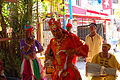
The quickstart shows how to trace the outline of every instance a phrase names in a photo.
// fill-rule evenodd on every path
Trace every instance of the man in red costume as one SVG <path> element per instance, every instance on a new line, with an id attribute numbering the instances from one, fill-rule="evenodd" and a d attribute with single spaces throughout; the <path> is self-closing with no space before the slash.
<path id="1" fill-rule="evenodd" d="M 55 19 L 51 18 L 49 22 L 49 26 L 54 37 L 54 38 L 51 39 L 50 44 L 49 44 L 45 53 L 46 61 L 50 59 L 53 60 L 52 63 L 54 66 L 55 71 L 51 74 L 52 80 L 82 80 L 79 72 L 72 62 L 72 60 L 74 57 L 74 55 L 80 56 L 87 57 L 88 51 L 88 47 L 82 40 L 81 42 L 78 36 L 77 38 L 77 36 L 73 38 L 72 35 L 63 29 L 61 27 L 60 21 L 55 21 Z"/>

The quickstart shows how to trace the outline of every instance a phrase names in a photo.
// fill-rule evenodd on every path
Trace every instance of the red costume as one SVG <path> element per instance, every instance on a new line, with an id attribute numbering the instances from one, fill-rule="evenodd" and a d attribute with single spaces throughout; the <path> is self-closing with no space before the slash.
<path id="1" fill-rule="evenodd" d="M 62 40 L 58 41 L 56 38 L 52 38 L 49 45 L 48 46 L 45 55 L 46 53 L 46 58 L 47 60 L 48 56 L 50 57 L 52 53 L 53 61 L 54 62 L 52 62 L 54 66 L 55 70 L 53 74 L 52 72 L 52 80 L 81 80 L 81 77 L 79 72 L 72 62 L 72 60 L 74 57 L 74 55 L 80 56 L 87 57 L 88 51 L 88 46 L 82 41 L 80 41 L 79 37 L 75 36 L 77 37 L 74 37 L 69 33 L 61 28 L 57 25 L 56 24 L 56 28 L 57 28 L 61 29 L 63 34 L 64 34 L 64 38 L 63 36 Z M 68 50 L 71 49 L 73 52 L 73 54 L 69 55 L 67 55 L 65 51 Z M 53 27 L 52 29 L 50 24 L 50 29 L 53 30 Z M 54 28 L 55 30 L 55 25 Z M 66 67 L 65 65 L 66 63 Z"/>
<path id="2" fill-rule="evenodd" d="M 72 24 L 69 23 L 65 26 L 67 27 L 71 27 L 72 29 Z"/>
<path id="3" fill-rule="evenodd" d="M 77 56 L 75 55 L 72 61 L 74 63 L 72 64 L 76 64 L 77 58 Z M 66 26 L 66 29 L 68 27 L 72 28 L 72 24 L 70 23 L 69 22 Z M 76 35 L 70 32 L 74 39 L 74 37 L 78 37 Z"/>
<path id="4" fill-rule="evenodd" d="M 1 60 L 0 61 L 0 71 L 4 70 L 3 69 L 3 64 Z"/>

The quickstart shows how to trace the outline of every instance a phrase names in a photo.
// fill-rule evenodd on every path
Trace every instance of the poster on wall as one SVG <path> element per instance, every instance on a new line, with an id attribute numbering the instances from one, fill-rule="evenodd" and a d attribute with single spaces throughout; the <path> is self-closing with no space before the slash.
<path id="1" fill-rule="evenodd" d="M 102 8 L 105 10 L 113 8 L 112 7 L 112 0 L 102 0 Z"/>

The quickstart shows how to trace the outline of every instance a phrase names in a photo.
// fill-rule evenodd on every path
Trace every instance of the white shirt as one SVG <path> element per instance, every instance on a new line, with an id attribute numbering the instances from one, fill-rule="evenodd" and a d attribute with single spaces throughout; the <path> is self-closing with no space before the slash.
<path id="1" fill-rule="evenodd" d="M 96 32 L 95 36 L 92 37 L 92 38 L 88 35 L 86 36 L 85 41 L 89 48 L 88 57 L 88 58 L 92 60 L 93 56 L 94 56 L 100 52 L 101 52 L 102 44 L 102 37 L 98 34 Z M 92 39 L 93 37 L 93 41 Z"/>

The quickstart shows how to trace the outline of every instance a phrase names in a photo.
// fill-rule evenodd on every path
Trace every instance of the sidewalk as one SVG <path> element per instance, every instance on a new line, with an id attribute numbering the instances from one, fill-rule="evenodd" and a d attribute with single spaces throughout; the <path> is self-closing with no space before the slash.
<path id="1" fill-rule="evenodd" d="M 80 61 L 76 63 L 76 66 L 80 72 L 82 79 L 83 80 L 87 80 L 86 76 L 85 75 L 86 63 L 87 62 L 82 61 L 81 63 Z"/>

